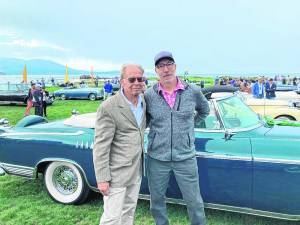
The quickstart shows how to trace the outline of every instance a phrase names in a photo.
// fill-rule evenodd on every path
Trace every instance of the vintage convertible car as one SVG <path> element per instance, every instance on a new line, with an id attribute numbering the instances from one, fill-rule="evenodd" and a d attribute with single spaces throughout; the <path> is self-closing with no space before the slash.
<path id="1" fill-rule="evenodd" d="M 205 89 L 210 93 L 213 89 L 214 93 L 210 94 L 210 96 L 215 97 L 230 95 L 237 93 L 251 109 L 262 116 L 269 116 L 275 119 L 283 120 L 300 121 L 300 100 L 295 92 L 291 91 L 291 92 L 285 91 L 287 92 L 276 92 L 276 99 L 268 99 L 264 98 L 262 99 L 254 98 L 252 95 L 245 92 L 239 92 L 237 88 L 229 86 L 216 86 L 214 87 L 210 87 Z M 218 89 L 218 92 L 214 91 Z"/>
<path id="2" fill-rule="evenodd" d="M 1 84 L 0 85 L 0 103 L 9 104 L 27 104 L 28 92 L 30 88 L 30 84 L 22 83 L 15 84 L 11 83 L 3 83 Z M 53 94 L 49 94 L 49 99 L 47 103 L 49 105 L 53 104 L 54 98 L 52 95 Z"/>
<path id="3" fill-rule="evenodd" d="M 284 120 L 289 120 L 300 121 L 300 101 L 296 99 L 288 99 L 290 100 L 284 99 L 265 99 L 267 98 L 261 99 L 253 98 L 251 95 L 243 94 L 244 99 L 246 104 L 253 110 L 263 116 L 267 115 L 272 117 L 272 118 Z"/>
<path id="4" fill-rule="evenodd" d="M 280 126 L 270 126 L 258 117 L 243 101 L 240 97 L 234 95 L 209 100 L 211 111 L 205 121 L 201 121 L 195 125 L 195 143 L 196 155 L 198 163 L 201 191 L 206 207 L 214 209 L 224 210 L 292 220 L 300 220 L 300 127 Z M 3 173 L 31 178 L 36 178 L 39 173 L 43 173 L 45 186 L 49 194 L 55 201 L 66 204 L 78 204 L 83 202 L 87 197 L 89 190 L 97 191 L 92 156 L 95 117 L 95 113 L 75 115 L 65 120 L 49 122 L 44 118 L 32 115 L 24 118 L 13 127 L 6 127 L 0 128 L 0 167 Z M 167 201 L 177 203 L 183 203 L 181 194 L 173 176 L 172 175 L 167 193 Z M 140 192 L 140 198 L 149 199 L 147 180 L 144 176 Z M 145 137 L 145 147 L 150 144 Z"/>
<path id="5" fill-rule="evenodd" d="M 61 89 L 54 92 L 54 96 L 60 98 L 61 100 L 72 99 L 89 99 L 93 101 L 97 99 L 103 98 L 103 90 L 101 90 L 98 88 L 82 88 L 68 87 L 63 88 L 65 89 Z"/>

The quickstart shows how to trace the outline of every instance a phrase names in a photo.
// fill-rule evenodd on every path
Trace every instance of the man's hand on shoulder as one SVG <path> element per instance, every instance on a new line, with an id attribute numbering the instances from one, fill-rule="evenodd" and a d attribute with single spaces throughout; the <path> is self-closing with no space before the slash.
<path id="1" fill-rule="evenodd" d="M 97 186 L 100 191 L 104 196 L 108 196 L 109 194 L 109 182 L 99 182 L 101 183 L 97 183 Z"/>

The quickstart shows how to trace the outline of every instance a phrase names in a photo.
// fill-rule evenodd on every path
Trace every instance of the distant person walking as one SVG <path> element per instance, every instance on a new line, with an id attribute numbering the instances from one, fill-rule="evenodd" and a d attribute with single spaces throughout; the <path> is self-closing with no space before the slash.
<path id="1" fill-rule="evenodd" d="M 26 109 L 24 115 L 25 116 L 31 115 L 30 114 L 30 109 L 31 109 L 33 105 L 33 100 L 32 102 L 33 97 L 33 93 L 35 89 L 35 83 L 33 82 L 31 82 L 31 87 L 28 92 L 27 99 L 27 104 Z"/>
<path id="2" fill-rule="evenodd" d="M 52 76 L 51 81 L 53 87 L 55 84 L 54 78 Z"/>
<path id="3" fill-rule="evenodd" d="M 256 98 L 264 98 L 264 87 L 263 80 L 264 82 L 263 78 L 259 78 L 255 83 L 253 86 L 252 91 L 253 96 Z"/>
<path id="4" fill-rule="evenodd" d="M 104 100 L 105 100 L 112 95 L 113 89 L 113 87 L 109 80 L 106 82 L 105 81 L 104 90 Z"/>
<path id="5" fill-rule="evenodd" d="M 35 115 L 42 116 L 43 116 L 42 107 L 42 98 L 43 98 L 41 90 L 41 86 L 40 84 L 36 84 L 35 91 L 34 89 L 32 96 L 33 94 L 33 100 L 32 98 L 33 105 L 35 108 Z"/>
<path id="6" fill-rule="evenodd" d="M 268 82 L 266 84 L 266 98 L 271 99 L 275 98 L 276 97 L 275 93 L 276 89 L 276 84 L 274 83 L 272 78 L 270 78 Z"/>
<path id="7" fill-rule="evenodd" d="M 45 86 L 43 89 L 42 87 L 42 108 L 43 116 L 46 117 L 47 117 L 47 103 L 49 100 L 49 92 L 45 90 Z"/>
<path id="8" fill-rule="evenodd" d="M 95 79 L 95 87 L 98 87 L 99 81 L 98 75 Z"/>

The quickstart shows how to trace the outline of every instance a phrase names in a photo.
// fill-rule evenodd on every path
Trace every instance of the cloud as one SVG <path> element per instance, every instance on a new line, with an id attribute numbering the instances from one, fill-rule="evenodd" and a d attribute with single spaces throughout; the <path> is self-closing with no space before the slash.
<path id="1" fill-rule="evenodd" d="M 60 60 L 59 59 L 60 63 L 67 64 L 71 67 L 76 69 L 89 70 L 92 68 L 97 71 L 105 71 L 120 70 L 122 64 L 118 63 L 115 63 L 110 61 L 106 61 L 94 59 L 86 58 L 70 58 L 63 62 Z"/>
<path id="2" fill-rule="evenodd" d="M 15 32 L 8 30 L 0 30 L 0 37 L 1 39 L 5 37 L 8 38 L 16 38 L 20 36 Z"/>
<path id="3" fill-rule="evenodd" d="M 118 71 L 120 70 L 123 63 L 117 63 L 110 61 L 105 60 L 101 60 L 86 58 L 71 58 L 66 61 L 58 60 L 53 60 L 62 64 L 67 64 L 69 67 L 82 70 L 91 70 L 92 67 L 94 71 Z M 150 73 L 154 73 L 154 71 L 153 69 L 145 68 L 145 72 Z"/>
<path id="4" fill-rule="evenodd" d="M 46 48 L 64 52 L 66 52 L 70 51 L 70 50 L 59 46 L 55 44 L 50 43 L 46 41 L 33 39 L 29 40 L 19 39 L 13 39 L 15 40 L 5 41 L 0 41 L 0 45 L 5 46 L 12 46 L 30 48 Z"/>
<path id="5" fill-rule="evenodd" d="M 21 34 L 18 33 L 13 31 L 7 30 L 0 30 L 0 46 L 8 46 L 15 47 L 32 48 L 30 49 L 39 48 L 45 48 L 54 50 L 62 52 L 68 52 L 71 50 L 66 48 L 60 46 L 56 44 L 54 44 L 44 40 L 40 40 L 32 38 L 33 39 L 26 39 L 22 38 Z"/>

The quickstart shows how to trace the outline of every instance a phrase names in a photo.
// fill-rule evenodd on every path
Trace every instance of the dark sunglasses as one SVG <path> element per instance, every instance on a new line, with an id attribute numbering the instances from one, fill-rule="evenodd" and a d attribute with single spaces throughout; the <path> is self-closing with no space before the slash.
<path id="1" fill-rule="evenodd" d="M 131 77 L 127 78 L 127 79 L 129 83 L 133 83 L 137 80 L 139 82 L 144 82 L 145 81 L 145 77 Z"/>

